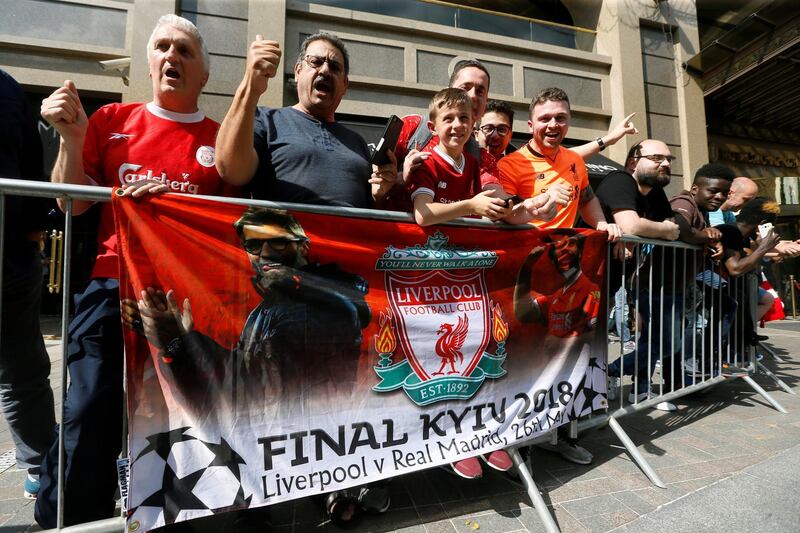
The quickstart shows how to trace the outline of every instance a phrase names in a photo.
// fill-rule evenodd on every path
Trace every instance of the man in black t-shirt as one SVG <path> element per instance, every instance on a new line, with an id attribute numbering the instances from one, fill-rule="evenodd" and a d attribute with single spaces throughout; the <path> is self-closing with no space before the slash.
<path id="1" fill-rule="evenodd" d="M 596 193 L 608 222 L 615 222 L 625 234 L 664 240 L 676 240 L 680 229 L 673 219 L 673 213 L 663 188 L 670 183 L 672 154 L 666 144 L 654 139 L 647 139 L 633 146 L 626 157 L 626 171 L 615 171 L 605 177 L 597 189 Z M 628 292 L 624 289 L 625 280 L 629 279 L 635 268 L 635 262 L 626 259 L 625 264 L 620 260 L 627 252 L 621 242 L 615 248 L 615 258 L 609 266 L 610 292 L 615 293 L 615 320 L 625 354 L 622 358 L 609 365 L 609 376 L 620 376 L 620 363 L 624 360 L 625 374 L 632 374 L 637 356 L 638 360 L 639 390 L 646 392 L 649 376 L 646 350 L 636 350 L 628 326 L 624 311 Z M 609 392 L 613 400 L 616 392 L 613 382 Z M 640 291 L 640 298 L 647 298 L 647 291 Z M 632 393 L 630 401 L 637 400 Z M 650 358 L 653 363 L 658 358 Z"/>

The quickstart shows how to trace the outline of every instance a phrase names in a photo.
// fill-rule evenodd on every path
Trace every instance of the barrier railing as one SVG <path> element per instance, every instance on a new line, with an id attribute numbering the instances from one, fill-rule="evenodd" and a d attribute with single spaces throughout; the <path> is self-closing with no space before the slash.
<path id="1" fill-rule="evenodd" d="M 637 346 L 631 351 L 625 350 L 625 327 L 620 327 L 619 346 L 609 354 L 610 395 L 608 412 L 571 423 L 571 433 L 607 424 L 652 483 L 662 489 L 666 486 L 622 428 L 616 419 L 716 385 L 730 379 L 742 379 L 777 410 L 786 413 L 785 409 L 751 378 L 758 370 L 775 381 L 778 386 L 793 394 L 792 390 L 757 360 L 750 335 L 754 332 L 757 286 L 754 276 L 728 277 L 720 265 L 705 266 L 702 248 L 683 243 L 658 241 L 626 236 L 623 241 L 631 250 L 633 260 L 606 276 L 608 299 L 619 304 L 620 326 L 626 323 L 624 309 L 630 297 L 631 339 Z M 110 201 L 111 188 L 38 183 L 0 178 L 0 254 L 2 258 L 5 195 L 15 195 L 60 198 L 66 215 L 63 230 L 62 324 L 61 331 L 62 353 L 66 353 L 69 306 L 73 200 Z M 370 210 L 287 204 L 227 198 L 212 198 L 229 203 L 283 208 L 308 212 L 397 221 L 411 221 L 408 214 Z M 526 490 L 547 532 L 559 530 L 530 473 L 528 466 L 515 447 L 509 451 Z M 121 517 L 63 528 L 64 442 L 59 431 L 59 495 L 58 530 L 89 532 L 121 531 L 125 525 Z M 66 357 L 62 357 L 62 418 L 68 375 Z M 482 227 L 499 227 L 487 222 L 460 220 L 452 224 Z M 546 434 L 527 442 L 525 446 L 550 439 Z M 0 262 L 0 284 L 3 272 Z"/>
<path id="2" fill-rule="evenodd" d="M 756 359 L 754 347 L 757 294 L 756 276 L 752 273 L 737 277 L 729 276 L 720 262 L 709 263 L 703 248 L 680 242 L 665 242 L 627 236 L 622 239 L 632 249 L 633 263 L 623 263 L 620 270 L 607 276 L 608 294 L 615 294 L 615 307 L 627 307 L 629 296 L 633 297 L 629 306 L 632 328 L 626 329 L 624 310 L 615 309 L 620 342 L 617 349 L 609 352 L 609 404 L 615 417 L 652 407 L 710 387 L 728 379 L 742 378 L 778 411 L 785 412 L 784 408 L 751 378 L 751 374 L 763 368 Z M 770 372 L 769 376 L 784 390 L 790 389 Z M 621 394 L 627 388 L 629 394 Z"/>

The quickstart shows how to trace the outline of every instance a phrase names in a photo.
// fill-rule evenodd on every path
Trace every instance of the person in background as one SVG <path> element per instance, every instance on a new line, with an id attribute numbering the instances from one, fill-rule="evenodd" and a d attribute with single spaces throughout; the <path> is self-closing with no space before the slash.
<path id="1" fill-rule="evenodd" d="M 2 293 L 2 333 L 0 337 L 0 403 L 14 443 L 17 467 L 28 472 L 23 484 L 24 497 L 36 498 L 40 487 L 39 477 L 42 460 L 50 446 L 55 422 L 53 393 L 49 383 L 50 361 L 42 336 L 39 319 L 42 284 L 42 263 L 39 244 L 45 224 L 47 205 L 40 199 L 17 196 L 6 196 L 5 203 Z M 38 134 L 35 117 L 31 114 L 26 96 L 16 80 L 5 71 L 0 70 L 0 122 L 0 177 L 44 181 L 42 148 Z"/>
<path id="2" fill-rule="evenodd" d="M 758 187 L 756 183 L 747 177 L 736 177 L 733 181 L 727 198 L 720 208 L 708 213 L 710 226 L 716 226 L 720 224 L 736 224 L 735 216 L 744 204 L 756 197 L 758 191 Z"/>

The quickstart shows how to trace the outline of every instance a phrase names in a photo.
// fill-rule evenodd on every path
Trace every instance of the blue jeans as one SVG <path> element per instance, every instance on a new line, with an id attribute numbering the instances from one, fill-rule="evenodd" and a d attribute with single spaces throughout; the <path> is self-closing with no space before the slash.
<path id="1" fill-rule="evenodd" d="M 620 341 L 624 343 L 630 341 L 632 338 L 629 326 L 628 327 L 629 308 L 627 302 L 627 290 L 622 285 L 615 294 L 614 320 L 615 324 L 615 328 Z"/>
<path id="2" fill-rule="evenodd" d="M 65 506 L 64 525 L 70 525 L 112 517 L 115 505 L 114 495 L 117 484 L 116 461 L 122 446 L 123 400 L 123 347 L 120 311 L 119 282 L 115 279 L 102 278 L 92 280 L 84 292 L 76 298 L 75 315 L 70 323 L 68 350 L 66 356 L 71 381 L 64 404 L 64 418 L 60 429 L 64 432 L 65 454 L 64 501 Z M 58 463 L 58 442 L 56 437 L 42 464 L 40 481 L 41 486 L 35 507 L 35 520 L 44 528 L 54 528 L 56 524 Z"/>
<path id="3" fill-rule="evenodd" d="M 0 352 L 0 404 L 16 448 L 17 466 L 37 474 L 42 461 L 50 446 L 55 423 L 53 394 L 49 382 L 50 362 L 40 330 L 39 313 L 42 284 L 42 267 L 38 244 L 31 242 L 16 243 L 7 241 L 3 265 L 2 310 L 2 330 Z"/>
<path id="4" fill-rule="evenodd" d="M 683 292 L 676 291 L 673 296 L 672 291 L 665 290 L 663 299 L 657 292 L 651 296 L 648 289 L 640 291 L 638 298 L 639 312 L 641 316 L 641 330 L 635 351 L 629 353 L 608 365 L 608 375 L 612 377 L 620 377 L 620 366 L 622 366 L 622 375 L 633 375 L 635 371 L 638 384 L 637 393 L 642 393 L 649 389 L 651 375 L 659 358 L 659 351 L 663 348 L 663 356 L 665 360 L 671 357 L 681 349 Z M 650 326 L 655 331 L 655 341 L 651 348 L 651 341 Z M 650 356 L 648 361 L 648 350 Z"/>

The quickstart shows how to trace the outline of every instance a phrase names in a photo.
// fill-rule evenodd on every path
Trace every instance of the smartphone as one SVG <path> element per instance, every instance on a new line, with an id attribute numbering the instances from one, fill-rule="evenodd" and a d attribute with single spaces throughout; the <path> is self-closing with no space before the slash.
<path id="1" fill-rule="evenodd" d="M 517 204 L 518 205 L 524 201 L 524 199 L 518 195 L 515 195 L 505 198 L 505 206 L 507 207 L 509 206 L 512 201 L 516 207 Z"/>
<path id="2" fill-rule="evenodd" d="M 763 224 L 758 225 L 758 231 L 762 239 L 767 237 L 769 233 L 773 228 L 773 224 L 768 222 Z"/>
<path id="3" fill-rule="evenodd" d="M 402 119 L 392 114 L 389 118 L 383 133 L 380 139 L 376 145 L 371 157 L 371 163 L 375 165 L 383 165 L 390 162 L 387 153 L 389 151 L 394 151 L 403 125 Z"/>

